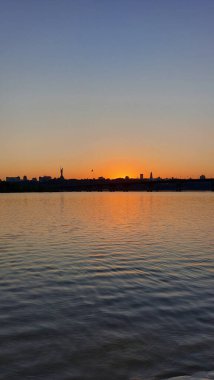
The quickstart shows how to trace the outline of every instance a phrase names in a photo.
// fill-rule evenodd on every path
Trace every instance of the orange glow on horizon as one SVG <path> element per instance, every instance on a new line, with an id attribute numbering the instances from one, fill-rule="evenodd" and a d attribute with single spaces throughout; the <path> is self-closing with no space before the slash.
<path id="1" fill-rule="evenodd" d="M 189 170 L 181 171 L 177 170 L 173 172 L 173 170 L 157 170 L 157 168 L 148 170 L 137 170 L 133 168 L 127 169 L 121 168 L 104 168 L 106 169 L 98 168 L 93 170 L 93 172 L 90 170 L 83 170 L 82 168 L 74 170 L 69 169 L 68 167 L 64 166 L 64 179 L 91 179 L 96 178 L 103 177 L 107 179 L 125 178 L 127 176 L 130 178 L 140 178 L 140 174 L 143 174 L 144 178 L 150 178 L 150 172 L 154 173 L 153 174 L 153 178 L 161 177 L 162 178 L 172 178 L 170 177 L 179 178 L 199 178 L 200 175 L 204 174 L 208 178 L 213 178 L 212 174 L 205 170 L 198 171 L 194 170 L 194 171 Z M 26 170 L 14 169 L 5 171 L 0 173 L 0 179 L 3 180 L 7 177 L 14 177 L 19 176 L 22 178 L 25 174 L 30 180 L 34 177 L 38 178 L 41 176 L 50 176 L 53 178 L 60 178 L 60 171 L 47 169 Z"/>
<path id="2" fill-rule="evenodd" d="M 210 167 L 205 167 L 201 165 L 191 163 L 188 165 L 183 165 L 179 162 L 159 162 L 153 159 L 142 162 L 138 159 L 129 160 L 124 158 L 113 158 L 109 160 L 101 162 L 98 158 L 96 163 L 94 159 L 90 164 L 90 166 L 81 161 L 63 160 L 59 163 L 54 159 L 47 162 L 40 161 L 32 162 L 28 161 L 24 163 L 19 161 L 9 163 L 3 167 L 0 173 L 0 177 L 3 181 L 8 176 L 18 176 L 23 177 L 25 174 L 29 179 L 36 177 L 47 175 L 53 178 L 60 178 L 60 167 L 64 167 L 64 178 L 67 179 L 74 178 L 78 179 L 95 178 L 101 177 L 113 179 L 118 178 L 124 178 L 127 176 L 131 178 L 139 178 L 141 173 L 144 175 L 144 178 L 149 178 L 151 172 L 153 173 L 153 177 L 169 178 L 173 177 L 178 178 L 199 178 L 199 176 L 203 174 L 208 178 L 213 178 L 214 174 L 210 163 Z"/>

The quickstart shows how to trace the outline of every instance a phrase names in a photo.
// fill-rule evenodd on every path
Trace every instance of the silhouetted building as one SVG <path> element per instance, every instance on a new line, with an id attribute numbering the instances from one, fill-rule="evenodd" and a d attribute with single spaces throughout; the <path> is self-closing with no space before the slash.
<path id="1" fill-rule="evenodd" d="M 37 178 L 35 176 L 34 178 L 33 176 L 32 181 L 37 182 Z"/>
<path id="2" fill-rule="evenodd" d="M 206 179 L 205 175 L 201 175 L 200 178 L 200 180 L 205 180 Z"/>
<path id="3" fill-rule="evenodd" d="M 23 181 L 27 181 L 28 179 L 26 175 L 24 176 L 23 177 Z"/>
<path id="4" fill-rule="evenodd" d="M 39 177 L 39 181 L 42 182 L 46 182 L 51 180 L 53 178 L 50 176 L 41 176 L 43 177 Z"/>
<path id="5" fill-rule="evenodd" d="M 16 177 L 6 177 L 6 181 L 9 182 L 19 182 L 20 181 L 20 177 L 18 176 Z"/>
<path id="6" fill-rule="evenodd" d="M 150 176 L 150 180 L 153 180 L 153 173 L 151 171 Z"/>
<path id="7" fill-rule="evenodd" d="M 144 174 L 142 172 L 140 175 L 140 180 L 143 180 L 144 178 Z"/>
<path id="8" fill-rule="evenodd" d="M 63 168 L 60 168 L 60 179 L 64 180 L 62 179 L 64 179 L 63 172 Z"/>

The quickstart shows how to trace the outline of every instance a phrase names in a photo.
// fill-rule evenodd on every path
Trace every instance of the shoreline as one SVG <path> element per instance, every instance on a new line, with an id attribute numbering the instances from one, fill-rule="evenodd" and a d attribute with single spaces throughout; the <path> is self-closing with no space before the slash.
<path id="1" fill-rule="evenodd" d="M 82 180 L 72 179 L 67 180 L 65 179 L 52 179 L 47 181 L 23 181 L 21 180 L 17 182 L 1 181 L 0 184 L 0 193 L 9 193 L 54 192 L 132 192 L 167 192 L 204 191 L 214 191 L 214 179 L 173 179 L 153 180 L 125 179 L 116 179 L 112 180 L 104 179 L 96 179 L 92 180 L 86 179 Z"/>

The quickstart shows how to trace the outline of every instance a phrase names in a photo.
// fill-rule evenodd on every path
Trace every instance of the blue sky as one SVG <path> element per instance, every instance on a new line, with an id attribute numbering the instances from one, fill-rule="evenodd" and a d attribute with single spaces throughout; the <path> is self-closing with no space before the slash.
<path id="1" fill-rule="evenodd" d="M 0 176 L 26 174 L 30 176 L 45 174 L 57 175 L 58 166 L 63 165 L 68 177 L 87 177 L 90 168 L 94 168 L 96 175 L 110 176 L 147 174 L 152 170 L 159 176 L 198 176 L 203 173 L 214 177 L 213 152 L 214 88 L 213 84 L 214 62 L 213 38 L 214 32 L 214 2 L 210 0 L 146 0 L 103 1 L 59 0 L 0 0 L 0 81 L 1 85 L 0 102 Z"/>

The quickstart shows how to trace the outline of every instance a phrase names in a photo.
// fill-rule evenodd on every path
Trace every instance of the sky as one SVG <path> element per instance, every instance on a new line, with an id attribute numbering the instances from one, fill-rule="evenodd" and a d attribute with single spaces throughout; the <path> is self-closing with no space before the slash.
<path id="1" fill-rule="evenodd" d="M 86 178 L 103 176 L 112 178 L 125 176 L 138 177 L 142 172 L 146 178 L 152 170 L 154 177 L 198 177 L 202 174 L 214 178 L 214 50 L 213 46 L 214 26 L 214 0 L 0 0 L 0 177 L 26 175 L 30 178 L 41 175 L 59 176 L 59 168 L 63 165 L 65 178 Z"/>

